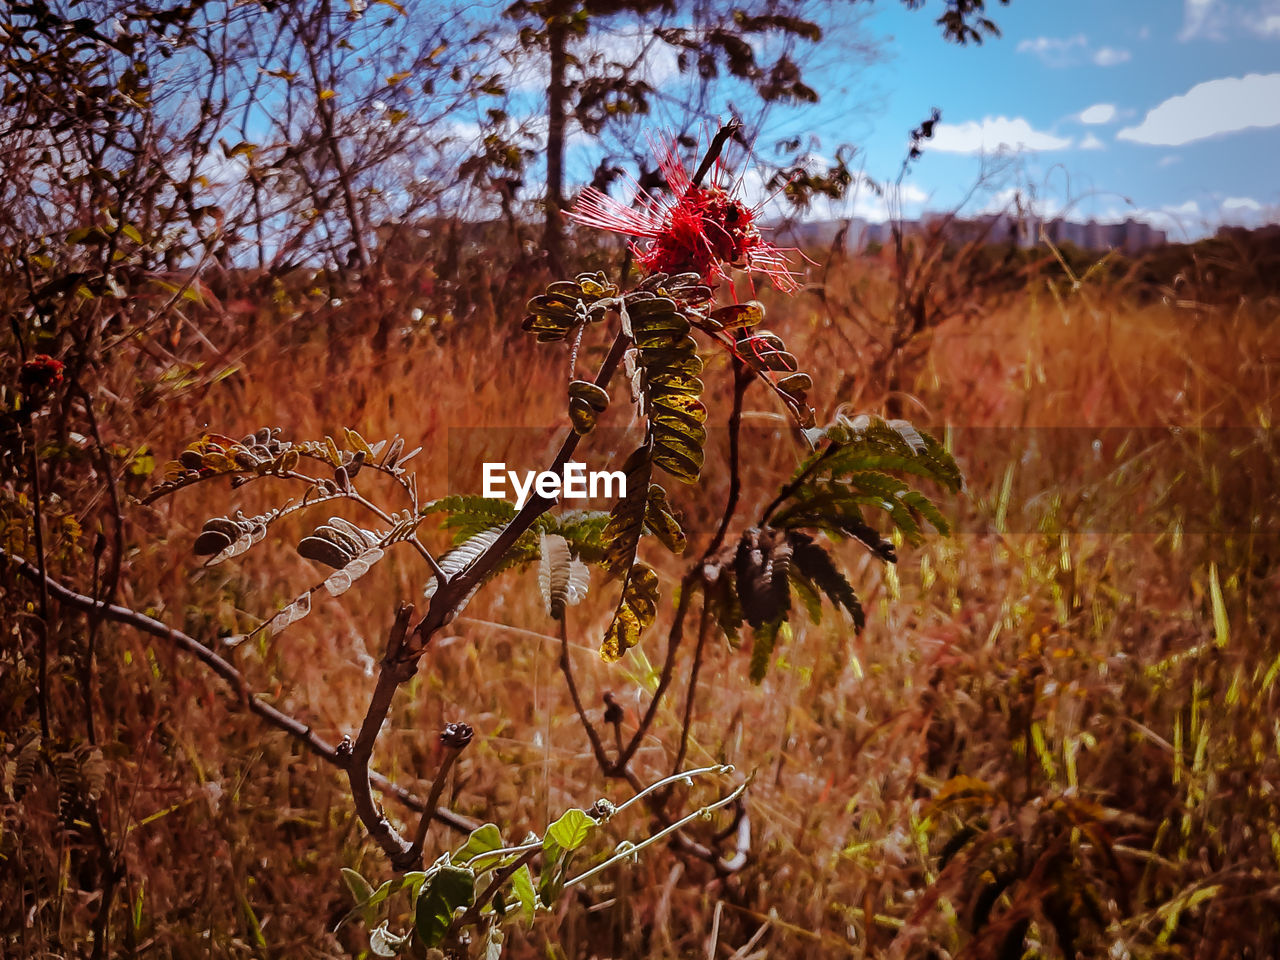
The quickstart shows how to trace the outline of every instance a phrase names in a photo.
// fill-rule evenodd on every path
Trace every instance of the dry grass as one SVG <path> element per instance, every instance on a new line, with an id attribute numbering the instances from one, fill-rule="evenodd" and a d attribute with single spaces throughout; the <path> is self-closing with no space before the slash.
<path id="1" fill-rule="evenodd" d="M 761 688 L 746 682 L 746 656 L 717 644 L 704 665 L 689 763 L 725 761 L 752 772 L 753 862 L 727 883 L 669 852 L 651 852 L 509 940 L 511 957 L 997 956 L 998 940 L 970 931 L 972 902 L 990 864 L 964 852 L 944 870 L 938 854 L 962 821 L 992 835 L 1073 797 L 1097 801 L 1119 866 L 1097 868 L 1099 839 L 1076 824 L 1067 838 L 1078 875 L 1058 865 L 1057 889 L 1095 900 L 1100 925 L 1080 910 L 1077 948 L 1092 956 L 1123 943 L 1122 956 L 1263 956 L 1280 948 L 1271 914 L 1277 894 L 1276 640 L 1275 367 L 1280 345 L 1272 304 L 1230 310 L 1132 304 L 1122 288 L 1038 280 L 988 313 L 939 327 L 916 365 L 907 415 L 924 427 L 950 426 L 971 496 L 951 506 L 965 533 L 909 550 L 889 576 L 850 546 L 843 555 L 871 616 L 861 638 L 833 615 L 795 632 Z M 211 677 L 161 644 L 110 628 L 101 649 L 102 721 L 110 747 L 106 818 L 129 867 L 111 929 L 121 955 L 309 957 L 361 952 L 362 931 L 325 932 L 349 905 L 337 868 L 352 864 L 373 878 L 390 872 L 357 823 L 337 775 L 230 704 Z M 155 408 L 116 408 L 109 440 L 165 458 L 208 427 L 233 436 L 275 423 L 297 438 L 337 434 L 348 424 L 372 440 L 398 433 L 419 444 L 418 482 L 428 497 L 449 484 L 449 432 L 484 426 L 540 428 L 561 424 L 566 364 L 562 353 L 510 335 L 518 310 L 437 341 L 418 332 L 377 354 L 356 303 L 319 310 L 310 325 L 261 322 L 233 377 L 176 393 Z M 396 707 L 375 759 L 381 770 L 421 790 L 440 724 L 464 718 L 479 731 L 450 788 L 455 807 L 518 838 L 567 807 L 622 793 L 598 774 L 556 668 L 557 647 L 530 574 L 511 575 L 486 590 L 432 652 Z M 282 541 L 204 574 L 187 551 L 200 522 L 240 504 L 233 492 L 210 487 L 133 510 L 125 601 L 204 638 L 245 626 L 315 577 Z M 416 595 L 425 575 L 408 554 L 386 561 L 344 597 L 271 642 L 240 647 L 233 656 L 259 689 L 333 741 L 359 724 L 394 603 Z M 5 950 L 14 955 L 67 955 L 82 948 L 94 906 L 91 860 L 49 816 L 18 820 L 6 805 Z M 589 705 L 611 690 L 634 719 L 663 646 L 660 632 L 615 667 L 594 656 L 612 591 L 596 582 L 597 597 L 570 621 L 579 681 Z M 838 335 L 808 300 L 773 305 L 772 322 L 814 376 L 816 398 L 858 367 L 856 330 Z M 762 504 L 795 459 L 773 401 L 753 391 L 747 419 L 784 452 L 751 451 L 746 506 Z M 1051 844 L 1029 827 L 993 925 L 1040 889 L 1033 871 Z M 685 691 L 678 686 L 637 764 L 656 777 L 671 763 Z M 983 781 L 993 793 L 930 817 L 930 798 L 957 774 Z M 511 464 L 541 456 L 542 431 L 500 437 Z M 1254 428 L 1221 450 L 1167 428 Z M 1043 956 L 1062 956 L 1061 934 L 1042 912 L 1028 930 Z M 105 387 L 123 399 L 139 395 L 135 368 L 116 365 Z M 639 815 L 609 825 L 615 840 L 644 836 L 650 826 Z M 1092 462 L 1080 463 L 1082 429 L 1108 428 Z M 728 377 L 715 365 L 705 378 L 722 417 Z M 710 469 L 706 495 L 715 511 L 725 484 Z M 676 501 L 699 519 L 707 508 L 681 489 Z M 874 385 L 859 385 L 860 408 L 878 408 Z M 1028 436 L 1060 438 L 1027 454 Z M 1211 885 L 1214 898 L 1186 900 Z"/>

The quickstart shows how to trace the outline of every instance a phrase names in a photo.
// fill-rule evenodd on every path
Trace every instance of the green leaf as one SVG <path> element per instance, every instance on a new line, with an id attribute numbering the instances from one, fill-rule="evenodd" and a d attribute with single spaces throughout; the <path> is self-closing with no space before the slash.
<path id="1" fill-rule="evenodd" d="M 648 501 L 649 481 L 652 471 L 648 448 L 643 446 L 634 450 L 623 466 L 626 482 L 626 496 L 615 504 L 602 535 L 605 546 L 603 563 L 612 577 L 623 578 L 630 570 L 635 558 L 640 537 L 643 531 Z"/>
<path id="2" fill-rule="evenodd" d="M 520 904 L 522 913 L 527 923 L 532 924 L 534 919 L 537 906 L 537 897 L 534 887 L 531 872 L 527 864 L 521 866 L 511 877 L 512 891 Z"/>
<path id="3" fill-rule="evenodd" d="M 360 873 L 350 868 L 342 868 L 341 873 L 346 884 L 357 904 L 362 907 L 364 921 L 368 925 L 372 925 L 375 918 L 375 911 L 369 903 L 374 894 L 374 889 Z"/>
<path id="4" fill-rule="evenodd" d="M 660 485 L 650 484 L 645 516 L 645 526 L 656 538 L 674 554 L 682 554 L 687 544 L 686 537 L 671 509 L 666 492 Z"/>
<path id="5" fill-rule="evenodd" d="M 607 662 L 615 662 L 629 649 L 638 643 L 642 634 L 654 621 L 660 593 L 658 576 L 654 570 L 643 562 L 636 562 L 627 574 L 620 601 L 601 646 L 600 655 Z"/>
<path id="6" fill-rule="evenodd" d="M 575 850 L 585 842 L 592 828 L 596 826 L 596 821 L 581 809 L 571 808 L 548 828 L 544 842 L 544 852 L 547 848 L 547 843 L 552 842 L 565 851 Z"/>
<path id="7" fill-rule="evenodd" d="M 335 930 L 358 918 L 375 916 L 374 909 L 394 894 L 416 883 L 426 875 L 420 872 L 413 872 L 391 881 L 384 882 L 375 891 L 349 911 L 336 926 Z M 351 881 L 346 876 L 347 871 L 343 870 L 344 878 L 350 887 Z"/>
<path id="8" fill-rule="evenodd" d="M 470 860 L 480 855 L 503 847 L 503 842 L 499 828 L 494 823 L 486 823 L 472 832 L 465 844 L 454 853 L 451 858 L 453 863 L 460 866 L 466 866 Z M 479 867 L 474 868 L 481 871 L 497 864 L 499 858 L 486 858 Z"/>
<path id="9" fill-rule="evenodd" d="M 474 903 L 476 876 L 471 869 L 444 862 L 429 872 L 427 880 L 419 895 L 415 912 L 415 928 L 422 945 L 429 948 L 440 945 L 451 924 L 456 910 L 469 907 Z"/>
<path id="10" fill-rule="evenodd" d="M 783 625 L 782 620 L 773 620 L 755 629 L 749 671 L 750 680 L 754 684 L 760 684 L 766 675 L 778 637 L 779 632 Z"/>

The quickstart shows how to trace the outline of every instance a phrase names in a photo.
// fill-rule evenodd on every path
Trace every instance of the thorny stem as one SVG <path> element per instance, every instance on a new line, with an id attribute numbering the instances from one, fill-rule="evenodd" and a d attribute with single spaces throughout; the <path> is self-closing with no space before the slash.
<path id="1" fill-rule="evenodd" d="M 714 765 L 683 771 L 678 771 L 641 789 L 632 797 L 615 808 L 613 815 L 615 817 L 623 812 L 629 807 L 644 799 L 650 794 L 680 782 L 688 780 L 694 777 L 707 774 L 726 775 L 734 771 L 733 765 Z"/>
<path id="2" fill-rule="evenodd" d="M 237 695 L 237 702 L 269 724 L 297 739 L 314 754 L 334 766 L 345 769 L 348 762 L 337 748 L 315 733 L 311 727 L 284 713 L 250 693 L 245 677 L 229 662 L 192 637 L 139 612 L 77 593 L 41 573 L 35 565 L 0 548 L 0 563 L 12 563 L 21 575 L 36 583 L 45 582 L 51 596 L 64 605 L 87 612 L 98 611 L 104 620 L 123 624 L 173 644 L 202 662 L 228 684 Z M 393 795 L 411 809 L 421 812 L 427 808 L 423 800 L 376 772 L 369 772 L 369 780 L 381 793 Z M 469 833 L 478 826 L 474 821 L 448 810 L 436 809 L 433 814 L 437 820 L 462 833 Z"/>

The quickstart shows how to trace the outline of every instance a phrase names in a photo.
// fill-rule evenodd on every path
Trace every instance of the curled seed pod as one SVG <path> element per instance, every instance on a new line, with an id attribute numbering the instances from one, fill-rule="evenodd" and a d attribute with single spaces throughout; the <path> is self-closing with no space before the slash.
<path id="1" fill-rule="evenodd" d="M 593 382 L 580 380 L 574 380 L 569 383 L 568 391 L 571 398 L 581 399 L 597 412 L 604 412 L 608 407 L 610 400 L 608 392 Z"/>
<path id="2" fill-rule="evenodd" d="M 777 380 L 777 387 L 784 392 L 795 394 L 805 392 L 812 388 L 812 380 L 810 376 L 804 373 L 795 373 Z"/>
<path id="3" fill-rule="evenodd" d="M 462 722 L 451 722 L 446 725 L 440 736 L 440 740 L 443 745 L 451 749 L 460 750 L 466 747 L 472 740 L 474 731 L 469 724 Z"/>
<path id="4" fill-rule="evenodd" d="M 255 437 L 252 433 L 243 437 L 239 442 L 243 446 L 247 448 L 253 446 L 255 442 Z"/>
<path id="5" fill-rule="evenodd" d="M 235 520 L 223 517 L 215 517 L 206 521 L 202 529 L 208 531 L 220 531 L 233 538 L 237 537 L 243 532 L 242 525 Z"/>
<path id="6" fill-rule="evenodd" d="M 361 539 L 338 527 L 329 525 L 320 525 L 315 529 L 314 536 L 325 539 L 337 545 L 352 557 L 363 551 L 365 545 Z"/>
<path id="7" fill-rule="evenodd" d="M 239 467 L 249 470 L 253 469 L 257 466 L 259 462 L 258 458 L 254 456 L 250 450 L 241 448 L 236 448 L 233 452 L 233 459 Z"/>
<path id="8" fill-rule="evenodd" d="M 202 468 L 204 464 L 203 456 L 195 450 L 188 449 L 183 451 L 179 456 L 179 461 L 183 466 L 193 470 L 198 470 Z"/>
<path id="9" fill-rule="evenodd" d="M 338 489 L 345 493 L 349 493 L 351 489 L 350 479 L 347 471 L 345 467 L 339 466 L 334 470 L 334 481 Z"/>
<path id="10" fill-rule="evenodd" d="M 198 556 L 207 556 L 214 555 L 220 552 L 232 543 L 234 539 L 221 530 L 204 530 L 195 540 L 192 547 L 192 552 Z"/>
<path id="11" fill-rule="evenodd" d="M 581 437 L 591 433 L 596 425 L 597 413 L 586 401 L 578 397 L 574 397 L 570 399 L 568 410 L 574 432 Z"/>
<path id="12" fill-rule="evenodd" d="M 254 437 L 255 444 L 265 445 L 271 438 L 271 433 L 270 429 L 266 427 L 262 427 L 255 432 Z"/>
<path id="13" fill-rule="evenodd" d="M 298 552 L 303 557 L 326 565 L 336 569 L 342 569 L 354 558 L 345 549 L 329 539 L 319 536 L 309 536 L 302 539 L 298 545 Z"/>
<path id="14" fill-rule="evenodd" d="M 224 517 L 216 517 L 206 521 L 202 528 L 202 532 L 195 541 L 192 547 L 193 553 L 198 556 L 216 555 L 240 537 L 242 531 L 241 526 L 234 521 Z"/>

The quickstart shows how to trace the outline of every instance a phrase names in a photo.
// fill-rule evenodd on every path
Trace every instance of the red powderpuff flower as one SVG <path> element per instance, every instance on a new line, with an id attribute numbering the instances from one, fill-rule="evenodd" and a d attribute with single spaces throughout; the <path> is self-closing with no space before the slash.
<path id="1" fill-rule="evenodd" d="M 62 381 L 64 366 L 62 362 L 46 354 L 37 354 L 23 363 L 19 372 L 19 384 L 25 393 L 34 393 L 51 388 Z"/>
<path id="2" fill-rule="evenodd" d="M 710 186 L 694 186 L 671 142 L 660 149 L 651 143 L 671 194 L 657 199 L 632 181 L 632 205 L 626 205 L 595 188 L 586 186 L 568 217 L 581 224 L 646 240 L 648 244 L 632 246 L 639 263 L 651 272 L 674 273 L 695 272 L 709 285 L 729 276 L 726 266 L 764 273 L 784 293 L 797 293 L 801 288 L 784 250 L 764 240 L 755 222 L 759 212 L 735 198 L 724 165 L 718 158 L 712 170 Z"/>

